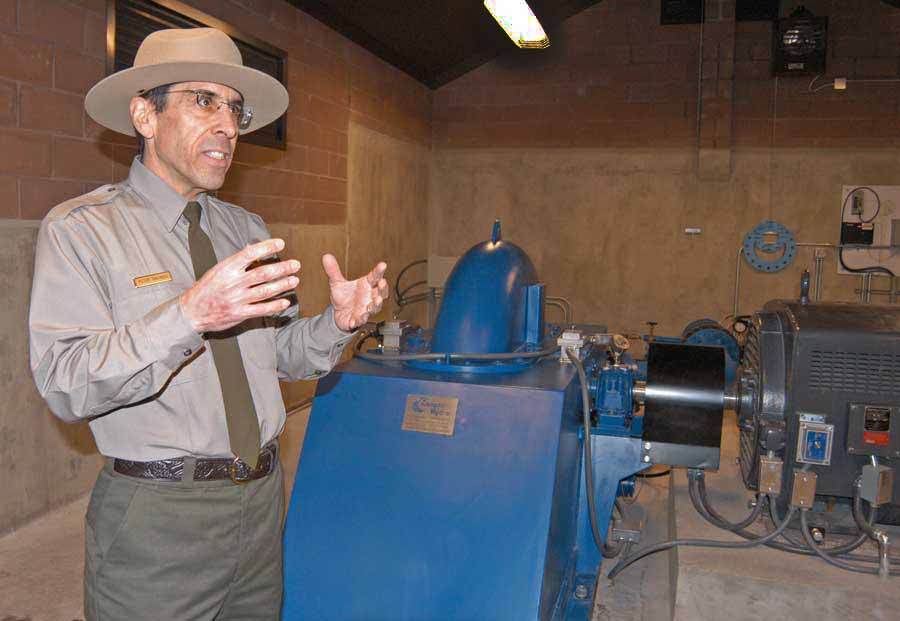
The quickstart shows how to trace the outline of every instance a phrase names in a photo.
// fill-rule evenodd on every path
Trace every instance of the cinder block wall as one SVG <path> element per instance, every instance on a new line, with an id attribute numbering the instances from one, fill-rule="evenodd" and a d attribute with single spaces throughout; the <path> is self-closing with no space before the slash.
<path id="1" fill-rule="evenodd" d="M 660 26 L 660 3 L 654 0 L 606 0 L 572 17 L 551 33 L 551 47 L 545 50 L 514 51 L 482 66 L 437 90 L 434 99 L 434 143 L 436 147 L 552 147 L 633 148 L 696 147 L 698 96 L 701 92 L 701 146 L 824 147 L 896 146 L 900 140 L 897 111 L 899 88 L 890 84 L 854 84 L 846 91 L 825 90 L 809 93 L 810 77 L 772 78 L 772 24 L 768 22 L 734 22 L 734 0 L 708 0 L 707 20 L 702 29 L 699 25 Z M 818 81 L 819 86 L 835 75 L 852 79 L 897 77 L 900 60 L 900 11 L 878 0 L 807 0 L 801 3 L 816 14 L 829 16 L 827 75 Z M 800 2 L 782 1 L 782 15 L 788 15 Z M 702 81 L 698 80 L 702 47 Z"/>
<path id="2" fill-rule="evenodd" d="M 319 312 L 328 302 L 327 282 L 318 260 L 323 252 L 332 252 L 353 275 L 384 258 L 395 268 L 427 251 L 427 234 L 420 219 L 427 203 L 427 156 L 430 145 L 431 91 L 281 0 L 186 0 L 188 4 L 288 52 L 288 85 L 292 101 L 288 114 L 288 149 L 278 150 L 239 143 L 228 182 L 219 195 L 264 216 L 274 234 L 287 240 L 285 255 L 300 258 L 303 265 L 299 295 L 305 313 Z M 135 152 L 134 140 L 103 129 L 83 112 L 84 94 L 105 72 L 106 0 L 0 0 L 0 251 L 3 255 L 3 277 L 8 302 L 0 312 L 0 383 L 5 405 L 0 408 L 0 463 L 9 475 L 0 509 L 0 534 L 16 528 L 30 519 L 84 493 L 94 481 L 100 462 L 86 424 L 64 425 L 53 418 L 37 394 L 28 369 L 26 323 L 35 238 L 39 221 L 53 205 L 125 176 Z M 372 196 L 392 207 L 393 227 L 375 226 L 370 217 Z M 287 403 L 296 403 L 312 393 L 312 382 L 283 386 Z M 303 432 L 302 425 L 289 424 L 289 442 L 300 443 Z M 391 170 L 398 178 L 383 184 L 381 169 Z M 416 231 L 401 231 L 399 242 L 396 227 L 415 225 Z M 380 167 L 354 165 L 355 157 L 361 162 L 378 162 Z"/>
<path id="3" fill-rule="evenodd" d="M 600 321 L 619 331 L 646 331 L 645 321 L 659 321 L 659 333 L 678 334 L 688 321 L 705 316 L 720 319 L 731 313 L 736 254 L 745 233 L 766 218 L 781 221 L 806 242 L 837 242 L 842 184 L 900 184 L 899 82 L 852 83 L 846 91 L 810 90 L 811 77 L 772 78 L 772 23 L 734 21 L 735 0 L 708 0 L 705 25 L 660 26 L 660 3 L 654 0 L 607 0 L 576 15 L 551 32 L 549 50 L 511 52 L 435 91 L 433 112 L 434 143 L 430 222 L 434 252 L 455 255 L 488 236 L 493 217 L 502 217 L 506 239 L 520 243 L 533 257 L 551 295 L 563 295 L 575 303 L 576 319 Z M 827 73 L 812 88 L 838 76 L 853 79 L 899 78 L 900 11 L 878 0 L 804 0 L 812 12 L 829 17 Z M 812 250 L 801 250 L 793 266 L 777 274 L 760 274 L 743 265 L 740 312 L 751 312 L 772 297 L 796 297 L 802 269 L 814 266 Z M 837 275 L 837 258 L 829 251 L 822 280 L 826 299 L 855 300 L 859 277 Z M 782 15 L 788 15 L 800 2 L 781 2 Z M 703 228 L 698 237 L 684 234 L 687 227 Z"/>

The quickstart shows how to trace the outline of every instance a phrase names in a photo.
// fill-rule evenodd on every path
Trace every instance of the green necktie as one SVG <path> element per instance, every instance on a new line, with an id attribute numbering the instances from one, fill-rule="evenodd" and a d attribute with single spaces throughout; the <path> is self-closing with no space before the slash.
<path id="1" fill-rule="evenodd" d="M 250 388 L 242 360 L 236 332 L 232 329 L 222 332 L 205 334 L 213 355 L 222 391 L 231 450 L 252 469 L 256 467 L 260 449 L 259 426 Z M 188 236 L 190 252 L 195 274 L 198 280 L 218 262 L 210 239 L 200 227 L 201 205 L 197 202 L 189 202 L 183 213 L 189 223 Z"/>

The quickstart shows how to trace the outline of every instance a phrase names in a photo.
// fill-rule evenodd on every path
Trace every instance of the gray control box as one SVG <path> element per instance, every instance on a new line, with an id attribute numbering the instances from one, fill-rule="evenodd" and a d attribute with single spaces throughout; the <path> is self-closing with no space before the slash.
<path id="1" fill-rule="evenodd" d="M 864 465 L 860 481 L 860 497 L 874 506 L 878 506 L 890 503 L 892 499 L 893 486 L 894 482 L 894 472 L 892 468 L 881 465 Z"/>
<path id="2" fill-rule="evenodd" d="M 892 458 L 900 457 L 900 406 L 896 405 L 863 403 L 850 403 L 848 410 L 847 449 L 848 453 L 858 455 L 871 455 Z"/>

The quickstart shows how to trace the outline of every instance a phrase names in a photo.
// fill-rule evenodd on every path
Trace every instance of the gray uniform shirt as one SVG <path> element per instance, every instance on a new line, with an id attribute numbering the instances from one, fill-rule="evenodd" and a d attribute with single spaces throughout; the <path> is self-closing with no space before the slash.
<path id="1" fill-rule="evenodd" d="M 54 414 L 65 421 L 88 420 L 100 452 L 106 456 L 145 461 L 190 455 L 208 457 L 231 455 L 221 390 L 212 354 L 182 313 L 179 296 L 195 282 L 187 240 L 188 224 L 182 213 L 187 200 L 135 159 L 126 182 L 101 188 L 55 207 L 43 221 L 38 237 L 29 319 L 31 368 L 39 391 Z M 333 368 L 351 335 L 336 328 L 331 307 L 319 316 L 299 319 L 296 303 L 279 317 L 244 321 L 238 339 L 260 425 L 260 440 L 264 445 L 282 432 L 286 413 L 277 381 L 318 377 Z M 220 261 L 251 243 L 271 237 L 260 217 L 204 194 L 197 198 L 203 207 L 201 225 L 211 240 Z"/>

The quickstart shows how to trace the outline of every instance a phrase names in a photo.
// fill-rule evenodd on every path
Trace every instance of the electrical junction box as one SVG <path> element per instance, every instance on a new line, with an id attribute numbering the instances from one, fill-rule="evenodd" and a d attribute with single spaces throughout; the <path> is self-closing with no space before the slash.
<path id="1" fill-rule="evenodd" d="M 889 467 L 881 465 L 874 466 L 868 464 L 863 467 L 862 474 L 860 478 L 860 497 L 874 506 L 878 506 L 890 503 L 892 499 L 893 477 L 893 469 Z"/>
<path id="2" fill-rule="evenodd" d="M 799 423 L 798 434 L 798 443 L 796 457 L 796 462 L 818 465 L 830 465 L 835 425 L 803 421 Z"/>
<path id="3" fill-rule="evenodd" d="M 852 184 L 843 186 L 840 201 L 840 226 L 839 235 L 840 243 L 844 246 L 842 253 L 844 264 L 850 269 L 862 269 L 872 267 L 883 267 L 900 276 L 900 186 Z M 854 274 L 850 270 L 846 269 L 837 261 L 837 271 L 841 274 Z"/>
<path id="4" fill-rule="evenodd" d="M 759 481 L 759 492 L 769 494 L 780 494 L 783 468 L 783 461 L 776 457 L 760 456 Z"/>
<path id="5" fill-rule="evenodd" d="M 817 482 L 817 474 L 813 472 L 798 470 L 793 471 L 792 492 L 790 506 L 798 508 L 811 508 L 814 504 Z"/>

